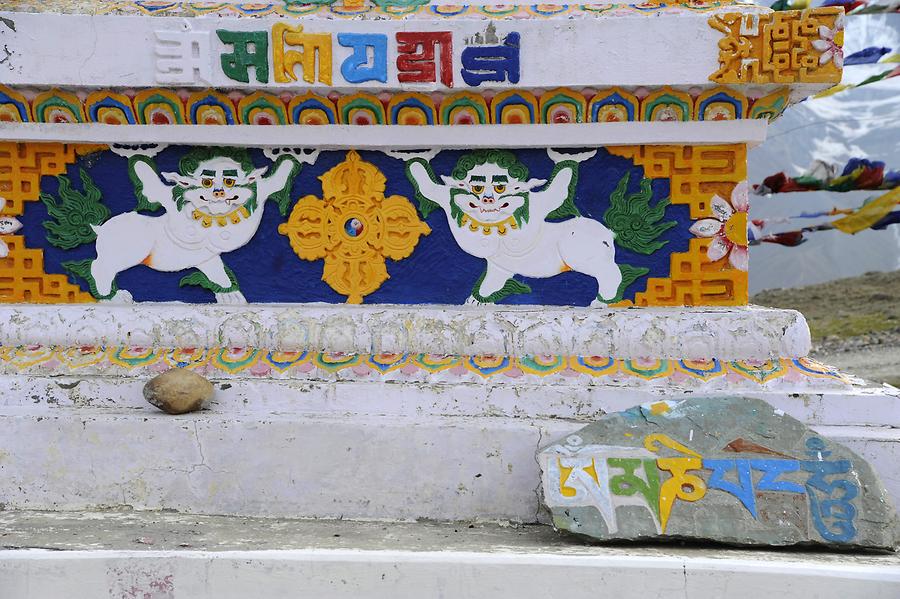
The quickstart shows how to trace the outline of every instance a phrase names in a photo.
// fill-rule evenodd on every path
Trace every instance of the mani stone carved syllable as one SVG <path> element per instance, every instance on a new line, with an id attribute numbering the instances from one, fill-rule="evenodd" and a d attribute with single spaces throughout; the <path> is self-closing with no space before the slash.
<path id="1" fill-rule="evenodd" d="M 596 422 L 539 451 L 545 504 L 550 508 L 555 528 L 600 540 L 675 539 L 701 539 L 741 545 L 770 545 L 821 544 L 839 547 L 894 549 L 897 543 L 897 515 L 885 489 L 867 462 L 849 449 L 823 437 L 790 416 L 757 399 L 734 397 L 659 401 L 604 416 Z"/>

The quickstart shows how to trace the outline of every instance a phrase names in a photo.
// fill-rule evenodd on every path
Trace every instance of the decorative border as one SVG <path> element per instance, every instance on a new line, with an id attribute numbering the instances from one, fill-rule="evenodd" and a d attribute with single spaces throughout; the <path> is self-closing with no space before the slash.
<path id="1" fill-rule="evenodd" d="M 840 83 L 842 74 L 843 18 L 844 8 L 840 6 L 830 6 L 798 11 L 781 11 L 769 13 L 719 13 L 708 18 L 708 25 L 723 35 L 719 43 L 719 68 L 708 77 L 710 81 L 727 84 L 812 83 Z"/>
<path id="2" fill-rule="evenodd" d="M 107 90 L 80 93 L 55 89 L 26 94 L 0 85 L 0 121 L 12 122 L 130 124 L 276 125 L 295 124 L 413 125 L 550 124 L 655 121 L 739 120 L 749 118 L 777 118 L 789 103 L 789 89 L 785 87 L 753 100 L 739 92 L 722 85 L 693 95 L 667 87 L 654 91 L 641 88 L 633 92 L 617 87 L 597 91 L 557 88 L 537 96 L 526 90 L 475 93 L 467 91 L 444 95 L 403 92 L 378 94 L 361 92 L 351 94 L 329 93 L 325 95 L 308 92 L 302 94 L 203 90 L 193 92 L 160 88 L 126 92 Z"/>
<path id="3" fill-rule="evenodd" d="M 672 204 L 688 204 L 691 219 L 695 221 L 713 216 L 712 197 L 730 198 L 737 185 L 747 178 L 747 147 L 743 144 L 725 145 L 651 145 L 606 147 L 611 154 L 627 158 L 643 168 L 645 177 L 670 180 L 670 197 Z M 669 278 L 649 278 L 646 283 L 646 292 L 637 292 L 633 305 L 644 306 L 719 305 L 745 305 L 749 303 L 748 272 L 732 267 L 726 256 L 711 262 L 707 256 L 712 238 L 691 238 L 688 252 L 675 252 L 670 255 L 671 266 Z M 632 302 L 622 302 L 614 306 L 630 306 Z"/>
<path id="4" fill-rule="evenodd" d="M 526 382 L 522 377 L 543 380 L 552 375 L 573 383 L 597 385 L 643 385 L 650 382 L 693 387 L 706 386 L 717 381 L 732 389 L 735 385 L 756 388 L 777 381 L 791 383 L 853 385 L 856 379 L 809 358 L 752 361 L 624 359 L 610 357 L 549 355 L 516 357 L 495 355 L 463 356 L 424 354 L 355 354 L 320 352 L 280 352 L 257 348 L 152 348 L 117 346 L 104 347 L 4 346 L 0 348 L 0 374 L 63 375 L 152 376 L 170 368 L 186 368 L 212 378 L 254 378 L 324 380 L 346 379 L 439 382 L 515 381 Z"/>
<path id="5" fill-rule="evenodd" d="M 731 198 L 738 183 L 746 179 L 746 144 L 723 145 L 676 145 L 606 146 L 611 154 L 627 158 L 643 168 L 646 177 L 669 179 L 672 204 L 688 204 L 691 220 L 712 217 L 712 198 Z M 727 256 L 709 260 L 709 248 L 713 238 L 690 239 L 689 251 L 670 254 L 670 276 L 647 279 L 645 291 L 636 292 L 635 299 L 615 303 L 613 307 L 642 306 L 729 306 L 746 305 L 749 300 L 747 267 L 735 268 Z M 8 216 L 18 216 L 24 213 L 24 202 L 38 200 L 40 177 L 45 174 L 59 174 L 76 159 L 76 154 L 104 148 L 99 146 L 0 142 L 0 195 L 10 200 L 3 213 Z M 44 273 L 42 249 L 27 249 L 23 235 L 10 235 L 3 238 L 9 249 L 8 257 L 0 258 L 0 269 L 9 274 L 0 280 L 0 301 L 7 303 L 73 303 L 92 302 L 93 298 L 68 281 L 64 275 Z"/>
<path id="6" fill-rule="evenodd" d="M 61 174 L 82 155 L 107 146 L 96 146 L 52 143 L 30 143 L 0 142 L 0 196 L 6 199 L 5 205 L 0 213 L 4 216 L 18 216 L 24 214 L 25 202 L 38 200 L 41 176 Z M 8 255 L 0 258 L 0 303 L 87 303 L 95 301 L 93 297 L 70 282 L 65 274 L 49 274 L 44 271 L 43 249 L 27 248 L 23 235 L 3 235 L 2 240 L 8 248 Z"/>
<path id="7" fill-rule="evenodd" d="M 357 8 L 355 2 L 348 7 L 344 2 L 302 4 L 298 2 L 250 2 L 234 4 L 222 2 L 197 1 L 133 0 L 108 0 L 91 3 L 89 14 L 110 14 L 191 17 L 209 16 L 238 17 L 258 17 L 269 16 L 292 17 L 318 16 L 328 18 L 358 19 L 364 16 L 395 19 L 454 19 L 461 18 L 516 19 L 591 17 L 605 17 L 629 15 L 655 16 L 662 11 L 671 14 L 707 12 L 722 7 L 736 6 L 733 2 L 705 2 L 701 0 L 668 4 L 652 1 L 641 4 L 554 5 L 550 4 L 512 5 L 429 5 L 427 0 L 416 5 L 392 6 L 383 1 L 383 7 L 371 2 Z M 63 12 L 85 14 L 85 3 L 77 0 L 37 1 L 13 3 L 12 8 L 19 12 Z M 5 2 L 0 5 L 0 10 L 6 9 Z"/>

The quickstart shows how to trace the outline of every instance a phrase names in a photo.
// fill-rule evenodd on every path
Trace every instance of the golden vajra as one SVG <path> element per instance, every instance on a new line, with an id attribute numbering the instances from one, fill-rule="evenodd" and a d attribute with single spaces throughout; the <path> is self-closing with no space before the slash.
<path id="1" fill-rule="evenodd" d="M 356 151 L 350 150 L 344 161 L 321 176 L 323 197 L 305 196 L 296 203 L 287 222 L 279 226 L 279 232 L 288 237 L 292 248 L 301 259 L 312 261 L 324 259 L 323 280 L 339 294 L 347 296 L 347 303 L 362 303 L 363 297 L 375 291 L 389 278 L 384 259 L 400 260 L 409 256 L 417 245 L 420 236 L 428 235 L 431 231 L 427 224 L 420 220 L 416 210 L 406 197 L 396 195 L 384 197 L 386 177 L 372 164 L 362 161 Z"/>

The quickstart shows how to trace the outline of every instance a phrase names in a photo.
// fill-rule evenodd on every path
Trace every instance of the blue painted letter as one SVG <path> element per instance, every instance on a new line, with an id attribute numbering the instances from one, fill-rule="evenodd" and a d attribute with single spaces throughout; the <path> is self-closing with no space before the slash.
<path id="1" fill-rule="evenodd" d="M 751 471 L 750 461 L 742 459 L 735 460 L 719 459 L 703 459 L 703 468 L 713 470 L 707 485 L 709 489 L 718 489 L 730 493 L 739 499 L 756 520 L 757 514 Z M 737 483 L 725 480 L 725 474 L 732 470 L 736 470 L 737 478 Z"/>
<path id="2" fill-rule="evenodd" d="M 775 491 L 780 492 L 805 493 L 804 487 L 798 483 L 784 480 L 777 480 L 780 475 L 784 473 L 795 472 L 800 469 L 800 463 L 796 460 L 766 459 L 753 459 L 750 464 L 754 470 L 764 472 L 757 485 L 757 490 L 762 491 Z"/>
<path id="3" fill-rule="evenodd" d="M 353 49 L 353 53 L 345 59 L 341 66 L 341 74 L 348 83 L 359 83 L 376 80 L 382 82 L 387 82 L 387 36 L 383 34 L 373 34 L 339 33 L 338 38 L 339 45 Z M 369 47 L 373 50 L 372 64 L 369 64 Z"/>
<path id="4" fill-rule="evenodd" d="M 854 481 L 847 479 L 840 479 L 829 482 L 827 478 L 834 475 L 850 473 L 852 468 L 849 460 L 826 461 L 822 458 L 830 456 L 831 452 L 825 450 L 825 443 L 819 437 L 812 437 L 806 441 L 808 455 L 814 459 L 801 462 L 801 469 L 811 474 L 806 484 L 813 524 L 823 539 L 836 542 L 849 542 L 855 537 L 857 532 L 854 523 L 856 508 L 851 502 L 858 496 L 859 490 Z"/>
<path id="5" fill-rule="evenodd" d="M 520 48 L 520 36 L 518 32 L 511 32 L 505 38 L 502 45 L 496 46 L 471 46 L 464 48 L 461 55 L 462 69 L 461 73 L 466 85 L 477 86 L 486 81 L 518 83 L 520 76 L 519 52 Z"/>

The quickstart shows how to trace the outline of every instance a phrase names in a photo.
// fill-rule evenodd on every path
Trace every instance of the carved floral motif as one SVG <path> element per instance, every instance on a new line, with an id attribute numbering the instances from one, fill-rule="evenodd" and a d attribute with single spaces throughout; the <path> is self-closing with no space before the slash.
<path id="1" fill-rule="evenodd" d="M 274 125 L 279 124 L 419 125 L 436 124 L 444 125 L 513 124 L 650 121 L 657 120 L 728 120 L 748 118 L 775 118 L 786 106 L 789 99 L 786 86 L 763 98 L 756 98 L 724 86 L 716 86 L 693 95 L 664 86 L 640 98 L 624 88 L 613 88 L 591 92 L 569 88 L 558 88 L 537 96 L 523 89 L 508 89 L 500 93 L 464 91 L 438 96 L 414 92 L 393 93 L 384 103 L 377 95 L 367 92 L 318 94 L 313 92 L 274 94 L 266 91 L 244 92 L 207 89 L 188 94 L 163 88 L 154 88 L 122 93 L 107 89 L 96 90 L 83 99 L 57 90 L 46 90 L 40 94 L 42 101 L 0 84 L 0 122 L 51 122 L 57 124 L 75 124 L 81 122 L 112 124 Z M 778 110 L 772 110 L 772 100 L 782 98 Z M 372 115 L 360 119 L 360 108 Z"/>
<path id="2" fill-rule="evenodd" d="M 698 237 L 711 239 L 707 252 L 707 258 L 714 262 L 727 257 L 732 267 L 747 272 L 749 263 L 748 234 L 748 212 L 749 208 L 748 185 L 745 180 L 736 185 L 731 194 L 731 203 L 716 194 L 711 201 L 713 217 L 699 220 L 691 226 L 690 231 Z"/>

